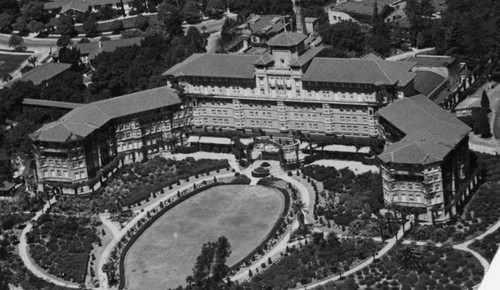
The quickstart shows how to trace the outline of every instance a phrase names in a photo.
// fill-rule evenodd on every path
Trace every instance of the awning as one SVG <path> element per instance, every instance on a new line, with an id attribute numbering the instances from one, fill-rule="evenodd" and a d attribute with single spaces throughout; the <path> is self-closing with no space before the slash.
<path id="1" fill-rule="evenodd" d="M 355 146 L 339 145 L 328 145 L 324 147 L 324 151 L 339 152 L 343 152 L 354 153 L 358 152 L 356 147 Z M 317 150 L 320 150 L 320 147 L 318 147 Z"/>
<path id="2" fill-rule="evenodd" d="M 213 137 L 201 136 L 198 142 L 200 143 L 213 144 L 230 145 L 232 142 L 232 140 L 228 138 L 224 137 Z"/>
<path id="3" fill-rule="evenodd" d="M 198 143 L 200 138 L 199 136 L 189 136 L 187 140 L 187 143 Z"/>

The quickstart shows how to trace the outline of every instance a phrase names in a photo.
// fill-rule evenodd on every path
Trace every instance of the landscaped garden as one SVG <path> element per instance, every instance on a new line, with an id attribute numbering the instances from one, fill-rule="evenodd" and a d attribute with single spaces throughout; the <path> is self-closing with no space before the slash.
<path id="1" fill-rule="evenodd" d="M 479 262 L 472 254 L 453 249 L 450 247 L 438 247 L 432 246 L 420 247 L 413 245 L 402 245 L 398 244 L 386 255 L 354 274 L 348 277 L 363 289 L 401 289 L 408 290 L 412 289 L 416 290 L 433 289 L 470 289 L 481 281 L 484 273 L 482 266 Z M 315 289 L 346 289 L 336 287 L 337 282 L 333 282 Z M 360 289 L 356 287 L 347 289 Z"/>
<path id="2" fill-rule="evenodd" d="M 339 170 L 333 167 L 328 167 L 320 165 L 310 165 L 302 169 L 302 173 L 308 182 L 312 183 L 316 193 L 316 198 L 314 215 L 320 223 L 331 228 L 333 223 L 337 226 L 341 227 L 342 231 L 349 230 L 350 234 L 366 236 L 380 236 L 380 230 L 381 226 L 386 237 L 392 236 L 398 227 L 396 220 L 389 217 L 381 223 L 373 221 L 373 214 L 378 214 L 379 210 L 383 207 L 383 195 L 380 174 L 369 172 L 357 175 L 347 167 Z M 325 190 L 318 192 L 317 187 L 314 181 L 321 183 Z M 379 217 L 379 219 L 385 219 L 385 217 Z"/>
<path id="3" fill-rule="evenodd" d="M 280 192 L 272 188 L 261 186 L 235 185 L 223 185 L 210 188 L 201 192 L 177 205 L 165 213 L 142 234 L 132 245 L 125 258 L 125 274 L 127 278 L 127 289 L 164 289 L 184 284 L 186 277 L 192 273 L 192 268 L 202 244 L 221 236 L 227 237 L 232 246 L 232 253 L 227 262 L 228 266 L 234 265 L 258 247 L 269 233 L 282 213 L 284 205 L 284 198 Z"/>
<path id="4" fill-rule="evenodd" d="M 484 175 L 486 182 L 481 185 L 465 208 L 464 212 L 462 215 L 446 224 L 428 225 L 423 225 L 413 228 L 408 234 L 408 239 L 421 240 L 431 240 L 434 242 L 445 242 L 460 243 L 464 241 L 472 239 L 486 231 L 490 226 L 500 220 L 500 213 L 498 209 L 500 206 L 500 164 L 499 160 L 496 156 L 484 154 L 477 154 L 478 158 L 477 160 L 479 173 Z"/>
<path id="5" fill-rule="evenodd" d="M 91 222 L 90 218 L 53 215 L 46 213 L 40 217 L 30 233 L 28 233 L 27 239 L 30 249 L 30 254 L 35 263 L 52 275 L 56 276 L 68 281 L 72 281 L 76 283 L 84 283 L 85 280 L 90 253 L 93 248 L 95 243 L 99 244 L 100 240 L 95 232 L 96 222 Z"/>
<path id="6" fill-rule="evenodd" d="M 475 240 L 469 247 L 484 257 L 487 261 L 491 263 L 499 247 L 500 241 L 500 228 L 492 233 L 486 236 L 480 240 Z"/>
<path id="7" fill-rule="evenodd" d="M 370 239 L 354 239 L 338 240 L 334 235 L 330 235 L 326 238 L 320 233 L 314 233 L 312 238 L 309 242 L 305 241 L 301 246 L 289 248 L 282 258 L 276 261 L 272 261 L 272 266 L 267 268 L 261 268 L 260 272 L 249 273 L 252 278 L 250 282 L 246 282 L 242 283 L 242 289 L 290 289 L 322 279 L 335 274 L 340 274 L 357 264 L 371 256 L 382 247 L 382 243 L 377 243 Z"/>

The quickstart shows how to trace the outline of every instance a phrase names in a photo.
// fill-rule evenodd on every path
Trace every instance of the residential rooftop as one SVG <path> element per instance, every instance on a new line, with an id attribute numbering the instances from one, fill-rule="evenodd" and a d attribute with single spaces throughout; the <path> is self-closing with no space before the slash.
<path id="1" fill-rule="evenodd" d="M 90 7 L 99 6 L 103 7 L 107 5 L 111 5 L 115 4 L 132 2 L 132 0 L 56 0 L 58 1 L 44 2 L 44 10 L 51 10 L 61 8 L 61 13 L 68 12 L 66 11 L 72 10 L 77 11 L 84 12 L 88 11 Z"/>
<path id="2" fill-rule="evenodd" d="M 393 125 L 406 135 L 400 141 L 389 145 L 384 149 L 383 153 L 378 156 L 380 160 L 386 163 L 416 164 L 425 165 L 441 161 L 455 148 L 455 146 L 465 138 L 472 129 L 448 112 L 443 109 L 423 95 L 417 95 L 412 97 L 400 99 L 388 106 L 378 111 L 378 115 Z"/>
<path id="3" fill-rule="evenodd" d="M 71 111 L 58 120 L 45 125 L 30 135 L 32 141 L 55 142 L 64 142 L 81 140 L 113 119 L 160 108 L 180 104 L 181 100 L 175 91 L 167 87 L 159 87 L 126 95 L 87 104 L 76 108 Z"/>
<path id="4" fill-rule="evenodd" d="M 102 52 L 111 52 L 115 51 L 118 47 L 124 47 L 136 45 L 141 46 L 142 37 L 137 37 L 135 38 L 131 38 L 111 40 L 77 44 L 76 46 L 79 50 L 82 56 L 88 56 L 89 60 L 93 60 L 96 56 Z"/>
<path id="5" fill-rule="evenodd" d="M 30 81 L 39 86 L 42 82 L 47 81 L 53 78 L 71 68 L 71 64 L 64 63 L 48 62 L 38 66 L 22 75 L 22 77 L 14 80 L 5 86 L 10 87 L 14 82 L 21 81 Z"/>
<path id="6" fill-rule="evenodd" d="M 271 47 L 273 46 L 280 47 L 291 47 L 295 46 L 299 44 L 307 39 L 306 35 L 301 33 L 291 32 L 286 31 L 284 32 L 276 35 L 269 40 L 268 40 L 266 44 Z"/>
<path id="7" fill-rule="evenodd" d="M 282 31 L 287 24 L 286 18 L 290 16 L 276 15 L 260 15 L 252 14 L 241 24 L 236 28 L 241 29 L 245 29 L 249 28 L 252 32 L 252 34 L 256 34 L 260 33 L 265 34 L 273 34 Z"/>

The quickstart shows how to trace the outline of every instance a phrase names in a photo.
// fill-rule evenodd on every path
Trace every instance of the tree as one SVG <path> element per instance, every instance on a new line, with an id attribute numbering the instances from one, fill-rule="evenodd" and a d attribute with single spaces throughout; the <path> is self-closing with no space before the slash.
<path id="1" fill-rule="evenodd" d="M 6 13 L 2 13 L 1 15 L 0 13 L 0 31 L 5 33 L 9 33 L 12 32 L 12 16 Z"/>
<path id="2" fill-rule="evenodd" d="M 232 28 L 237 25 L 237 21 L 229 17 L 225 19 L 221 29 L 221 42 L 224 43 L 225 43 L 233 39 L 233 37 Z"/>
<path id="3" fill-rule="evenodd" d="M 182 26 L 183 18 L 181 11 L 174 6 L 169 4 L 165 1 L 160 4 L 158 8 L 158 22 L 161 28 L 166 34 L 168 36 L 172 38 L 183 34 L 183 30 Z"/>
<path id="4" fill-rule="evenodd" d="M 197 23 L 201 21 L 201 13 L 200 8 L 196 2 L 192 0 L 188 0 L 183 7 L 182 12 L 183 16 L 187 23 L 192 24 Z"/>
<path id="5" fill-rule="evenodd" d="M 92 16 L 88 18 L 83 22 L 83 31 L 86 35 L 86 37 L 93 37 L 97 36 L 97 20 Z"/>
<path id="6" fill-rule="evenodd" d="M 189 43 L 189 49 L 192 51 L 197 51 L 202 52 L 200 51 L 205 51 L 205 42 L 202 36 L 197 28 L 193 26 L 190 26 L 187 31 L 186 36 L 186 38 Z"/>
<path id="7" fill-rule="evenodd" d="M 293 203 L 292 208 L 292 212 L 296 215 L 301 226 L 303 226 L 305 219 L 303 212 L 304 211 L 308 210 L 307 209 L 306 205 L 300 201 L 296 201 L 298 202 Z"/>
<path id="8" fill-rule="evenodd" d="M 229 274 L 229 269 L 226 264 L 227 259 L 231 253 L 231 246 L 226 237 L 221 237 L 215 242 L 210 242 L 203 244 L 201 253 L 197 258 L 196 262 L 193 269 L 193 275 L 186 278 L 186 282 L 191 285 L 192 284 L 198 288 L 196 289 L 220 289 L 224 282 L 224 278 Z"/>
<path id="9" fill-rule="evenodd" d="M 403 269 L 410 271 L 415 271 L 417 272 L 424 267 L 425 259 L 424 261 L 423 253 L 416 248 L 414 244 L 409 246 L 402 246 L 398 251 L 395 258 L 397 265 Z"/>
<path id="10" fill-rule="evenodd" d="M 143 36 L 143 32 L 141 30 L 137 29 L 128 29 L 130 30 L 125 30 L 121 32 L 121 39 L 134 38 L 138 37 L 142 37 Z"/>
<path id="11" fill-rule="evenodd" d="M 116 20 L 112 22 L 110 26 L 110 30 L 112 30 L 113 34 L 118 34 L 124 29 L 123 22 L 119 20 Z"/>
<path id="12" fill-rule="evenodd" d="M 58 39 L 56 43 L 58 47 L 67 47 L 71 42 L 71 37 L 69 35 L 65 34 L 62 34 Z"/>
<path id="13" fill-rule="evenodd" d="M 473 126 L 473 130 L 474 134 L 479 135 L 483 138 L 488 138 L 492 136 L 491 132 L 490 121 L 489 123 L 488 113 L 487 109 L 483 108 L 473 108 L 472 113 Z"/>
<path id="14" fill-rule="evenodd" d="M 74 21 L 72 17 L 71 16 L 61 15 L 58 19 L 56 27 L 56 31 L 62 35 L 66 35 L 72 37 L 76 36 L 77 33 L 74 26 Z"/>
<path id="15" fill-rule="evenodd" d="M 27 61 L 33 66 L 34 69 L 36 66 L 37 58 L 36 56 L 32 56 L 30 57 L 29 57 Z"/>
<path id="16" fill-rule="evenodd" d="M 487 112 L 491 112 L 489 99 L 487 94 L 485 90 L 484 89 L 482 94 L 481 101 L 481 107 L 487 110 Z"/>
<path id="17" fill-rule="evenodd" d="M 21 36 L 13 33 L 9 39 L 9 46 L 14 48 L 15 51 L 24 51 L 26 50 L 26 46 L 24 44 L 24 40 Z"/>
<path id="18" fill-rule="evenodd" d="M 320 28 L 319 33 L 326 44 L 332 45 L 335 48 L 345 52 L 348 57 L 353 56 L 358 56 L 364 53 L 365 34 L 363 33 L 359 24 L 351 21 L 342 21 L 332 25 L 331 25 Z"/>
<path id="19" fill-rule="evenodd" d="M 0 13 L 5 13 L 9 15 L 15 15 L 20 11 L 18 1 L 14 0 L 0 0 Z"/>

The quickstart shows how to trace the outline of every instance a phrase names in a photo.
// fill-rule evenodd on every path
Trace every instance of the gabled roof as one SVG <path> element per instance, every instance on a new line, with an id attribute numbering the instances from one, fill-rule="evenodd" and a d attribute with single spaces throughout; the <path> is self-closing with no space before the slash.
<path id="1" fill-rule="evenodd" d="M 448 80 L 440 75 L 436 73 L 429 71 L 417 71 L 416 76 L 414 82 L 415 89 L 420 93 L 428 97 L 440 86 Z"/>
<path id="2" fill-rule="evenodd" d="M 36 85 L 40 85 L 43 81 L 47 81 L 62 73 L 70 68 L 72 64 L 62 63 L 48 62 L 34 68 L 26 73 L 20 78 L 13 81 L 8 84 L 7 87 L 10 87 L 14 82 L 19 81 L 32 81 Z"/>
<path id="3" fill-rule="evenodd" d="M 58 0 L 44 3 L 44 9 L 49 10 L 61 8 L 61 13 L 72 10 L 83 12 L 88 11 L 90 6 L 103 6 L 111 4 L 115 4 L 123 2 L 126 3 L 132 2 L 132 0 Z"/>
<path id="4" fill-rule="evenodd" d="M 60 142 L 76 141 L 84 138 L 105 124 L 112 119 L 173 105 L 182 103 L 177 94 L 178 93 L 167 87 L 161 87 L 153 89 L 147 90 L 109 99 L 96 102 L 75 108 L 57 121 L 45 125 L 29 136 L 35 141 Z"/>
<path id="5" fill-rule="evenodd" d="M 312 61 L 309 67 L 303 77 L 303 81 L 316 82 L 354 83 L 380 85 L 391 85 L 406 86 L 416 75 L 409 70 L 416 64 L 407 62 L 388 61 L 368 59 L 352 59 L 330 58 L 325 58 L 316 57 Z"/>
<path id="6" fill-rule="evenodd" d="M 254 79 L 254 63 L 262 57 L 258 55 L 236 54 L 227 54 L 195 53 L 182 62 L 175 65 L 165 72 L 163 75 L 171 75 L 175 77 L 186 76 L 211 77 L 231 78 L 250 79 Z"/>
<path id="7" fill-rule="evenodd" d="M 23 106 L 28 105 L 26 106 L 31 106 L 46 107 L 64 109 L 73 109 L 81 106 L 85 104 L 78 103 L 66 102 L 59 101 L 45 100 L 38 99 L 24 98 L 22 104 Z"/>
<path id="8" fill-rule="evenodd" d="M 339 4 L 333 7 L 332 10 L 336 11 L 340 11 L 348 13 L 358 14 L 361 15 L 372 16 L 373 12 L 374 2 L 377 1 L 379 11 L 382 11 L 385 6 L 391 4 L 397 0 L 363 0 L 361 1 L 351 1 Z"/>
<path id="9" fill-rule="evenodd" d="M 136 45 L 141 46 L 142 37 L 137 37 L 135 38 L 118 39 L 116 40 L 102 41 L 78 44 L 76 45 L 79 50 L 81 55 L 87 55 L 90 60 L 94 59 L 99 53 L 104 52 L 111 52 L 115 51 L 119 47 L 123 47 Z"/>
<path id="10" fill-rule="evenodd" d="M 242 24 L 238 25 L 239 30 L 240 29 L 250 28 L 253 34 L 257 33 L 272 34 L 276 33 L 282 30 L 287 25 L 287 21 L 284 19 L 288 16 L 276 15 L 256 15 L 252 14 Z"/>
<path id="11" fill-rule="evenodd" d="M 402 140 L 386 147 L 383 153 L 378 156 L 384 163 L 420 164 L 425 165 L 443 160 L 449 152 L 453 150 L 457 144 L 465 138 L 471 130 L 468 126 L 433 102 L 423 95 L 419 95 L 408 98 L 403 98 L 380 110 L 377 114 L 390 123 L 405 134 Z"/>
<path id="12" fill-rule="evenodd" d="M 290 47 L 295 46 L 304 41 L 307 39 L 307 36 L 301 33 L 291 32 L 286 31 L 276 35 L 265 43 L 269 46 L 286 47 Z"/>

